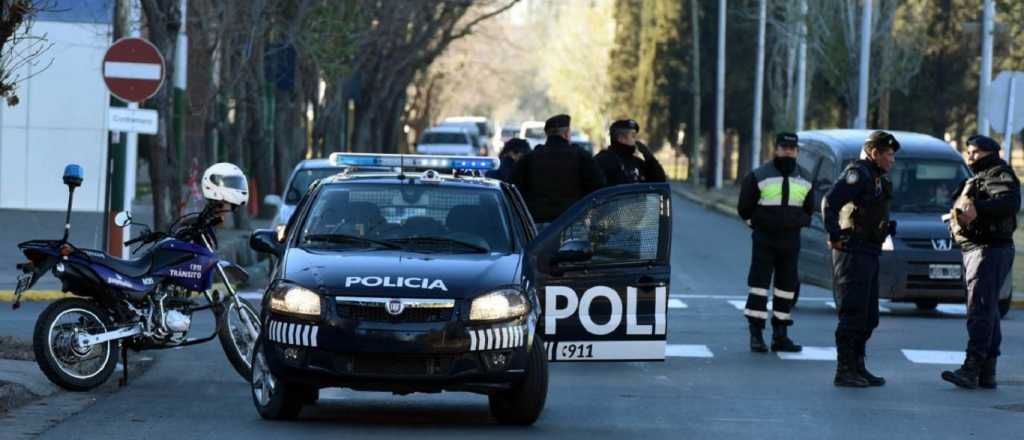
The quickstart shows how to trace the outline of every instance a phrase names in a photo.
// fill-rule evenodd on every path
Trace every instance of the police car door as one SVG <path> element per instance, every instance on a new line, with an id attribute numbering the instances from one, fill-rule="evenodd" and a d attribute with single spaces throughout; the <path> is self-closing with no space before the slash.
<path id="1" fill-rule="evenodd" d="M 541 334 L 550 361 L 615 361 L 664 360 L 667 328 L 667 303 L 669 290 L 671 229 L 670 187 L 666 184 L 633 184 L 611 187 L 595 192 L 581 200 L 539 234 L 530 244 L 528 252 L 542 309 Z"/>

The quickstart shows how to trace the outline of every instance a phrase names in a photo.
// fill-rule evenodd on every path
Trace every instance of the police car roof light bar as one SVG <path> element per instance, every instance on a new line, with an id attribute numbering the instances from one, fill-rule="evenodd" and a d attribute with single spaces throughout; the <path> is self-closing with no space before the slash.
<path id="1" fill-rule="evenodd" d="M 499 165 L 497 159 L 489 157 L 417 155 L 352 153 L 332 153 L 329 158 L 331 164 L 335 166 L 356 167 L 397 167 L 401 169 L 407 167 L 415 169 L 453 170 L 490 170 L 497 169 Z"/>

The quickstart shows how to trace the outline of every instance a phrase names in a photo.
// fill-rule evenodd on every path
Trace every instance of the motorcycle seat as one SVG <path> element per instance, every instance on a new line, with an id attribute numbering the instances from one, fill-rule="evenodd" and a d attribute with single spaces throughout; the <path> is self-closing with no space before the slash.
<path id="1" fill-rule="evenodd" d="M 129 260 L 122 259 L 108 255 L 103 252 L 87 252 L 93 262 L 111 269 L 123 275 L 134 278 L 138 278 L 144 276 L 150 271 L 152 264 L 151 252 L 146 252 L 137 258 Z"/>

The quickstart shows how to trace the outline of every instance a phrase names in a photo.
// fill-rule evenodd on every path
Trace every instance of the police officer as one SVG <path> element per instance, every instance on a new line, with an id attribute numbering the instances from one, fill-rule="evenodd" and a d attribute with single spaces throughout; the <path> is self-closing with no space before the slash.
<path id="1" fill-rule="evenodd" d="M 531 151 L 529 144 L 526 140 L 513 137 L 504 143 L 503 147 L 498 157 L 500 161 L 499 169 L 489 170 L 485 173 L 485 177 L 501 180 L 506 182 L 510 182 L 515 165 L 520 159 Z"/>
<path id="2" fill-rule="evenodd" d="M 663 168 L 646 146 L 637 140 L 637 135 L 640 129 L 639 125 L 635 120 L 627 119 L 613 122 L 609 130 L 611 145 L 594 157 L 607 179 L 608 185 L 613 185 L 644 182 L 666 182 L 666 174 Z"/>
<path id="3" fill-rule="evenodd" d="M 951 223 L 954 239 L 962 246 L 968 304 L 967 321 L 968 341 L 965 361 L 958 370 L 942 372 L 942 379 L 964 388 L 996 388 L 996 360 L 1000 353 L 1001 334 L 998 301 L 1001 288 L 1011 272 L 1015 252 L 1013 234 L 1017 226 L 1016 217 L 1021 205 L 1020 183 L 1012 168 L 999 156 L 1000 145 L 987 136 L 975 135 L 968 140 L 967 161 L 975 176 L 964 183 L 957 191 L 957 198 L 953 209 Z"/>
<path id="4" fill-rule="evenodd" d="M 884 386 L 884 378 L 873 375 L 866 368 L 864 362 L 867 341 L 878 324 L 879 260 L 882 245 L 888 236 L 895 232 L 895 222 L 889 220 L 890 205 L 892 198 L 892 184 L 887 174 L 893 165 L 900 144 L 891 134 L 883 131 L 873 131 L 863 143 L 862 158 L 847 167 L 825 199 L 823 205 L 823 218 L 833 258 L 833 283 L 839 320 L 835 334 L 838 356 L 838 363 L 833 385 L 843 387 Z"/>
<path id="5" fill-rule="evenodd" d="M 605 178 L 591 154 L 581 148 L 571 144 L 570 115 L 561 114 L 549 118 L 545 123 L 544 129 L 547 136 L 545 144 L 539 145 L 530 153 L 522 157 L 513 170 L 512 181 L 522 194 L 535 221 L 539 227 L 554 220 L 570 206 L 581 198 L 605 185 Z"/>
<path id="6" fill-rule="evenodd" d="M 752 237 L 753 247 L 748 279 L 749 292 L 744 313 L 749 323 L 751 352 L 768 352 L 762 334 L 768 315 L 767 309 L 768 291 L 774 274 L 773 308 L 771 321 L 773 329 L 771 351 L 798 352 L 803 349 L 787 337 L 787 328 L 792 324 L 791 309 L 799 286 L 798 267 L 801 228 L 809 225 L 813 209 L 811 175 L 796 164 L 799 151 L 798 136 L 792 133 L 777 134 L 773 159 L 750 173 L 743 179 L 737 208 L 739 214 L 753 229 Z"/>

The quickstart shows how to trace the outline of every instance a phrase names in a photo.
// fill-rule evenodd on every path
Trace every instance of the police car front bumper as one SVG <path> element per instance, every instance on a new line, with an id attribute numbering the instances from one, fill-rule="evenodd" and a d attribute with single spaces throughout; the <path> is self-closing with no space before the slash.
<path id="1" fill-rule="evenodd" d="M 304 320 L 271 313 L 263 333 L 265 353 L 271 372 L 285 380 L 320 387 L 344 387 L 360 390 L 391 391 L 395 393 L 453 391 L 487 392 L 498 389 L 505 389 L 525 376 L 527 365 L 527 348 L 532 338 L 532 329 L 527 319 L 486 325 L 478 325 L 454 320 L 445 322 L 415 323 L 372 322 L 343 319 Z"/>

